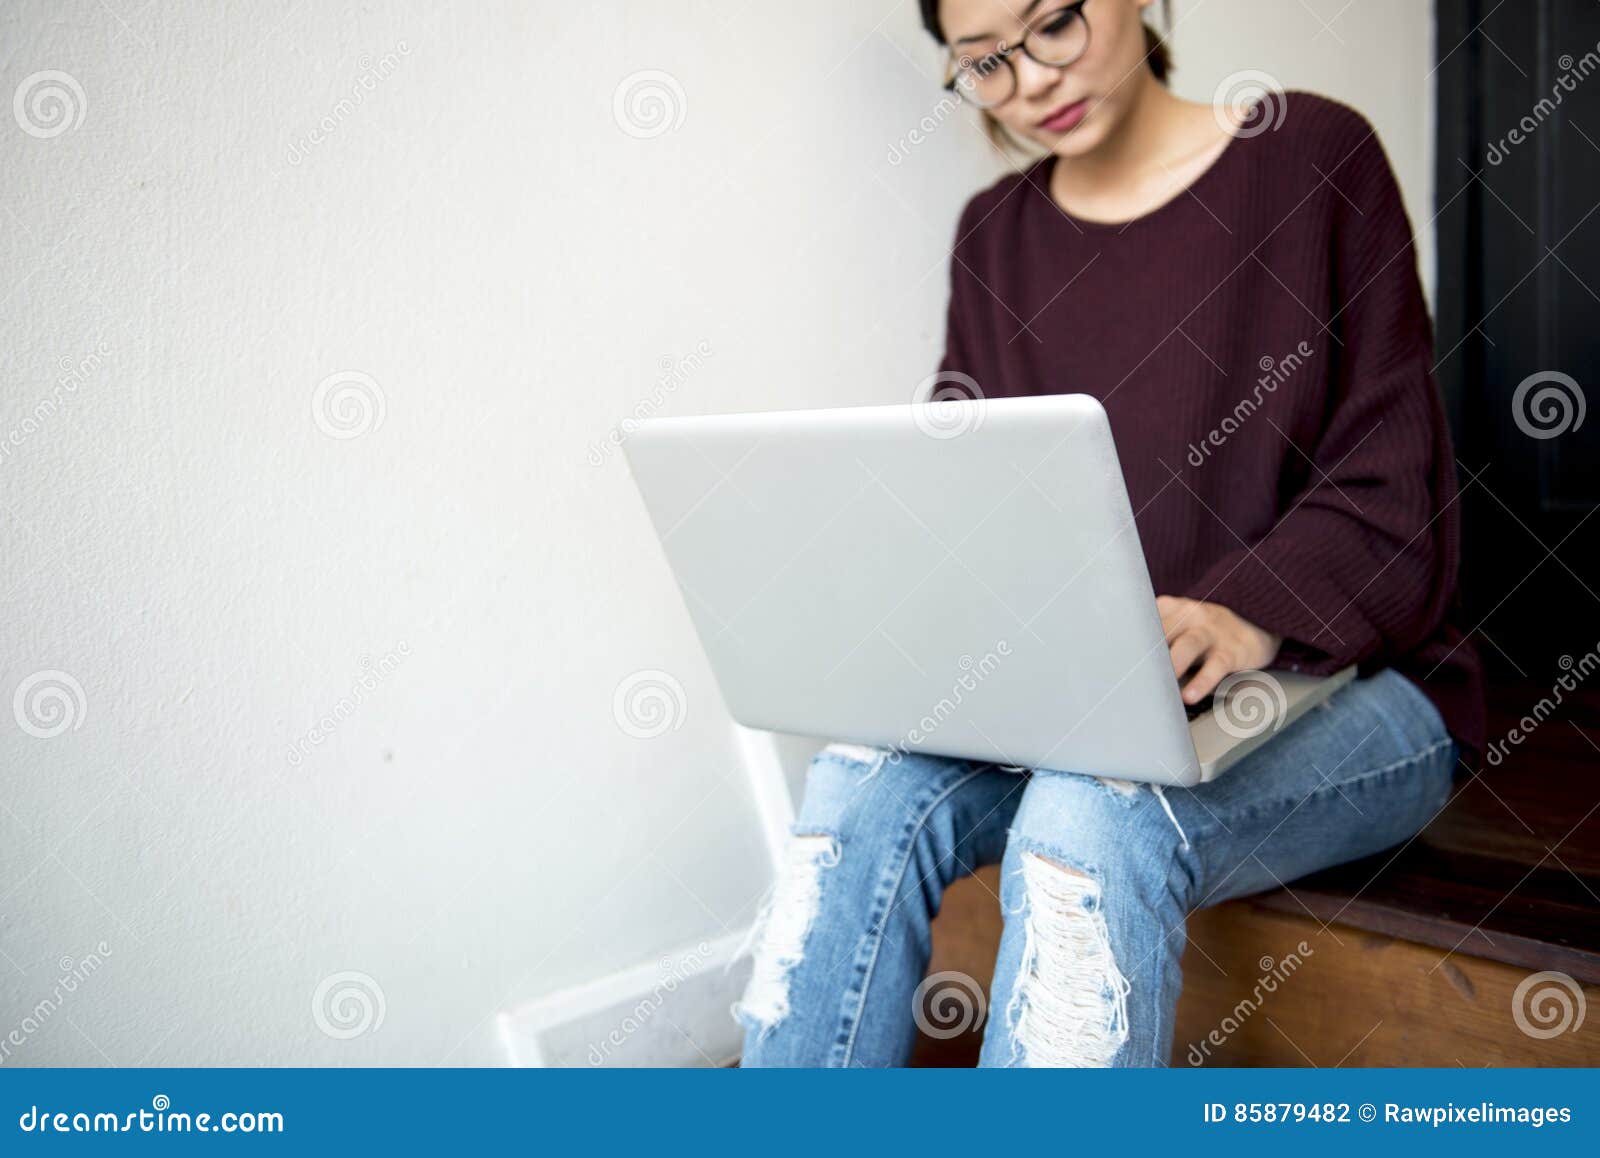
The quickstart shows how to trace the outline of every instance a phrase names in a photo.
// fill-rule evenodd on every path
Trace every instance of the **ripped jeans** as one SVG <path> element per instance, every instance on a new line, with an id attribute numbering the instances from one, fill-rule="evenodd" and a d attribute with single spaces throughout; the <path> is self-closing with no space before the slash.
<path id="1" fill-rule="evenodd" d="M 1299 876 L 1405 842 L 1435 815 L 1447 801 L 1457 750 L 1430 701 L 1401 674 L 1386 671 L 1349 685 L 1209 784 L 1161 792 L 1075 773 L 1010 770 L 969 761 L 834 744 L 813 759 L 788 855 L 758 936 L 752 980 L 736 1012 L 747 1030 L 744 1066 L 894 1066 L 907 1062 L 926 1005 L 930 928 L 946 887 L 980 866 L 1000 862 L 1004 929 L 988 1001 L 974 983 L 930 995 L 986 1019 L 983 1066 L 1160 1066 L 1170 1058 L 1188 911 L 1275 887 Z"/>

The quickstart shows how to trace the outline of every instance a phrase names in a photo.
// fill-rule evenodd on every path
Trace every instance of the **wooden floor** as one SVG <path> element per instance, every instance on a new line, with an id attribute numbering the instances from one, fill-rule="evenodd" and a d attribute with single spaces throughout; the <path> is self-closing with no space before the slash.
<path id="1" fill-rule="evenodd" d="M 1545 1038 L 1520 1029 L 1515 1009 L 1534 1033 L 1556 1027 L 1563 1015 L 1558 1002 L 1585 1003 L 1600 1020 L 1600 988 L 1556 981 L 1538 982 L 1519 998 L 1518 990 L 1531 971 L 1462 952 L 1455 953 L 1337 923 L 1325 926 L 1316 920 L 1249 903 L 1235 903 L 1200 912 L 1191 918 L 1172 1064 L 1248 1066 L 1575 1066 L 1600 1064 L 1600 1021 L 1588 1020 Z M 1284 973 L 1285 954 L 1296 957 L 1295 970 Z M 1264 978 L 1280 977 L 1271 993 L 1263 989 Z"/>
<path id="2" fill-rule="evenodd" d="M 1404 847 L 1297 881 L 1287 888 L 1192 915 L 1172 1064 L 1277 1065 L 1600 1065 L 1600 803 L 1600 694 L 1589 692 L 1565 703 L 1497 764 L 1459 781 L 1449 806 L 1416 838 Z M 935 927 L 931 972 L 965 972 L 987 990 L 1000 931 L 997 871 L 991 867 L 950 889 Z M 1495 688 L 1488 735 L 1503 738 L 1550 688 L 1527 685 Z M 920 1038 L 912 1064 L 961 1067 L 975 1062 L 982 1029 L 949 1039 Z M 1309 951 L 1282 980 L 1283 957 L 1303 940 Z"/>
<path id="3" fill-rule="evenodd" d="M 1344 923 L 1452 951 L 1473 954 L 1530 970 L 1555 969 L 1590 983 L 1600 983 L 1600 697 L 1591 694 L 1567 704 L 1497 765 L 1486 765 L 1479 775 L 1459 784 L 1449 807 L 1404 851 L 1386 853 L 1309 877 L 1258 901 L 1281 910 Z M 1490 737 L 1503 737 L 1548 689 L 1499 689 L 1491 701 Z"/>

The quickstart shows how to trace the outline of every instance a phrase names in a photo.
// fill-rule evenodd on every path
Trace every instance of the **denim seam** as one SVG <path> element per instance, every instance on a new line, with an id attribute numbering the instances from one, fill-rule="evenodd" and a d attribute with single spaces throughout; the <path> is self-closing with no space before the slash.
<path id="1" fill-rule="evenodd" d="M 1453 738 L 1446 736 L 1409 756 L 1372 770 L 1355 779 L 1341 783 L 1339 787 L 1364 787 L 1374 780 L 1400 770 L 1409 765 L 1420 763 L 1446 748 L 1455 744 Z"/>
<path id="2" fill-rule="evenodd" d="M 891 904 L 889 909 L 881 914 L 875 914 L 867 932 L 872 942 L 872 952 L 867 960 L 855 1009 L 850 1016 L 850 1032 L 845 1042 L 842 1061 L 845 1068 L 850 1066 L 855 1042 L 879 953 L 886 930 L 888 916 L 894 910 Z M 899 867 L 893 878 L 893 885 L 886 898 L 891 902 L 899 892 L 911 859 L 911 853 L 915 838 L 939 804 L 963 786 L 988 771 L 985 766 L 971 770 L 931 800 L 917 819 L 905 829 L 906 840 L 901 854 Z"/>
<path id="3" fill-rule="evenodd" d="M 1191 841 L 1188 854 L 1176 849 L 1168 864 L 1167 881 L 1168 890 L 1183 918 L 1174 929 L 1169 929 L 1163 937 L 1160 952 L 1150 954 L 1151 992 L 1161 992 L 1161 974 L 1168 964 L 1166 954 L 1171 952 L 1171 939 L 1174 932 L 1179 933 L 1186 945 L 1188 918 L 1192 912 L 1190 901 L 1194 894 L 1196 885 L 1195 869 L 1189 859 L 1197 855 Z M 1156 1001 L 1149 1064 L 1151 1068 L 1168 1068 L 1169 1058 L 1159 1056 L 1159 1044 L 1162 1039 L 1162 1021 L 1165 1004 Z M 1181 945 L 1176 950 L 1175 959 L 1181 960 L 1185 947 Z M 1174 1010 L 1174 1032 L 1176 1028 L 1176 1019 Z"/>

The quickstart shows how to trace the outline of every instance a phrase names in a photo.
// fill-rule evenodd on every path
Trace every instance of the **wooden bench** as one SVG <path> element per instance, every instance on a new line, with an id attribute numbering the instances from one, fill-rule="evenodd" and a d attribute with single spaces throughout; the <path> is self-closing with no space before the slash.
<path id="1" fill-rule="evenodd" d="M 1449 805 L 1411 844 L 1295 882 L 1289 888 L 1201 911 L 1190 918 L 1172 1064 L 1295 1066 L 1600 1065 L 1600 695 L 1566 703 L 1498 764 L 1460 782 Z M 950 889 L 934 929 L 933 972 L 959 969 L 987 987 L 1000 931 L 997 871 L 991 867 Z M 975 1063 L 981 1030 L 946 1040 L 921 1037 L 912 1064 L 945 1066 Z M 1503 738 L 1547 688 L 1499 688 L 1492 700 L 1489 736 Z M 1283 960 L 1303 940 L 1310 951 L 1289 967 Z"/>

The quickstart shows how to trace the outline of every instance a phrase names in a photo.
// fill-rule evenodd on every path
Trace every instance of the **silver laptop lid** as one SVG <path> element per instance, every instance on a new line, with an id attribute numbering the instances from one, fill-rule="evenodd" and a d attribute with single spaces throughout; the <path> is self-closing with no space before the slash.
<path id="1" fill-rule="evenodd" d="M 748 726 L 1025 766 L 1064 769 L 1159 783 L 1194 783 L 1201 774 L 1174 678 L 1108 422 L 1100 404 L 1085 395 L 647 420 L 624 443 L 627 457 L 732 716 Z"/>

